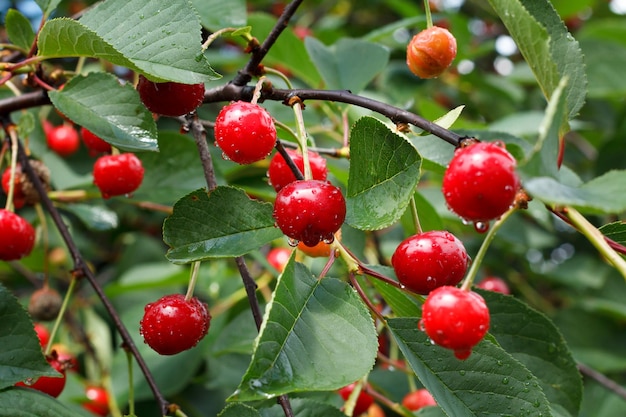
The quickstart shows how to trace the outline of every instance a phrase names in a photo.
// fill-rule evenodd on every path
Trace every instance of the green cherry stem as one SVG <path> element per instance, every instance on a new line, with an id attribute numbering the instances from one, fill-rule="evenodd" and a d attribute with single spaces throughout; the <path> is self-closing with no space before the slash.
<path id="1" fill-rule="evenodd" d="M 422 229 L 415 200 L 415 196 L 412 196 L 410 200 L 410 205 L 413 221 L 416 229 L 416 233 L 422 233 L 423 229 Z"/>
<path id="2" fill-rule="evenodd" d="M 487 233 L 480 247 L 478 252 L 473 260 L 470 268 L 460 288 L 465 291 L 469 291 L 473 284 L 475 278 L 490 245 L 499 229 L 517 208 L 511 208 L 500 217 L 491 227 Z"/>
<path id="3" fill-rule="evenodd" d="M 288 89 L 292 89 L 294 87 L 293 86 L 291 82 L 287 76 L 282 72 L 276 69 L 270 67 L 264 66 L 264 70 L 266 74 L 271 74 L 275 75 L 281 79 L 284 82 Z"/>
<path id="4" fill-rule="evenodd" d="M 13 199 L 15 188 L 15 174 L 17 162 L 18 150 L 18 140 L 16 132 L 14 128 L 8 130 L 10 136 L 11 142 L 11 150 L 10 173 L 10 177 L 8 194 L 5 206 L 6 211 L 12 211 L 13 207 Z"/>
<path id="5" fill-rule="evenodd" d="M 129 382 L 128 387 L 128 417 L 134 417 L 135 415 L 134 387 L 135 381 L 134 383 L 133 368 L 133 357 L 132 353 L 127 349 L 124 351 L 126 352 L 128 373 Z"/>
<path id="6" fill-rule="evenodd" d="M 426 15 L 427 28 L 429 28 L 433 26 L 432 16 L 431 14 L 429 0 L 424 0 L 425 15 Z"/>
<path id="7" fill-rule="evenodd" d="M 188 287 L 187 292 L 185 296 L 185 301 L 190 301 L 193 296 L 194 290 L 197 282 L 198 274 L 201 262 L 200 261 L 196 261 L 192 263 L 190 273 L 190 278 Z"/>
<path id="8" fill-rule="evenodd" d="M 304 169 L 304 176 L 305 180 L 310 180 L 313 178 L 312 173 L 310 166 L 308 152 L 308 147 L 306 131 L 303 114 L 303 106 L 301 100 L 294 100 L 292 107 L 294 111 L 295 116 L 297 125 L 297 136 L 300 147 L 302 152 Z"/>
<path id="9" fill-rule="evenodd" d="M 66 311 L 70 300 L 76 286 L 77 279 L 73 277 L 70 282 L 69 286 L 66 292 L 60 309 L 51 331 L 50 334 L 50 338 L 44 352 L 46 356 L 50 354 L 52 349 L 53 342 L 57 333 Z"/>
<path id="10" fill-rule="evenodd" d="M 592 244 L 618 271 L 626 280 L 626 260 L 611 247 L 606 240 L 603 234 L 585 218 L 582 214 L 572 207 L 563 207 L 560 211 L 567 217 L 574 227 L 582 233 Z"/>

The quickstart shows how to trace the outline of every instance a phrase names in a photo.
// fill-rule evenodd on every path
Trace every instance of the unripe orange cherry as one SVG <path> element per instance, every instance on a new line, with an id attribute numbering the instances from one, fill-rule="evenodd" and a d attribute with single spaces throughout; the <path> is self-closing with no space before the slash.
<path id="1" fill-rule="evenodd" d="M 415 35 L 409 43 L 407 47 L 407 64 L 410 70 L 419 77 L 425 79 L 438 77 L 444 70 L 448 68 L 456 56 L 457 50 L 456 40 L 452 34 L 446 29 L 441 27 L 433 26 L 422 31 Z"/>

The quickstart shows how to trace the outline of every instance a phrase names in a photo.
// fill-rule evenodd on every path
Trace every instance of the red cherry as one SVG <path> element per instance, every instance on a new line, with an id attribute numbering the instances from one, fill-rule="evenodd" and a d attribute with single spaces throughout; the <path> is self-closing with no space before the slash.
<path id="1" fill-rule="evenodd" d="M 502 293 L 507 295 L 511 293 L 508 284 L 502 279 L 498 277 L 493 276 L 489 276 L 480 281 L 476 286 L 479 288 L 490 291 Z"/>
<path id="2" fill-rule="evenodd" d="M 453 286 L 459 283 L 463 278 L 467 270 L 469 258 L 462 242 L 452 234 L 446 231 L 430 231 L 411 236 L 403 241 L 396 249 L 392 257 L 391 262 L 399 282 L 411 290 L 419 294 L 427 294 L 436 288 L 446 285 Z"/>
<path id="3" fill-rule="evenodd" d="M 21 169 L 21 165 L 17 163 L 14 178 L 14 183 L 13 204 L 16 209 L 22 208 L 25 204 L 25 196 L 23 191 L 22 186 L 20 179 Z M 10 167 L 5 169 L 2 175 L 1 181 L 1 185 L 4 192 L 7 196 L 9 194 L 10 186 L 10 179 L 11 171 Z"/>
<path id="4" fill-rule="evenodd" d="M 141 100 L 144 104 L 151 112 L 166 116 L 181 116 L 189 113 L 197 109 L 202 103 L 204 99 L 205 87 L 203 83 L 195 84 L 185 84 L 173 82 L 169 82 L 157 83 L 149 80 L 144 76 L 140 74 L 137 86 L 137 90 Z"/>
<path id="5" fill-rule="evenodd" d="M 65 366 L 53 355 L 47 358 L 49 364 L 57 371 L 61 374 L 61 376 L 53 377 L 44 376 L 40 377 L 34 382 L 26 381 L 28 382 L 19 382 L 14 385 L 18 386 L 31 388 L 48 394 L 53 397 L 58 397 L 64 389 L 66 381 Z"/>
<path id="6" fill-rule="evenodd" d="M 100 190 L 103 198 L 109 198 L 112 196 L 124 195 L 132 193 L 141 185 L 144 174 L 144 169 L 140 160 L 133 153 L 125 153 L 116 155 L 106 155 L 101 157 L 95 162 L 93 170 L 94 183 Z"/>
<path id="7" fill-rule="evenodd" d="M 498 218 L 512 206 L 517 192 L 520 186 L 520 181 L 516 171 L 516 161 L 501 142 L 479 142 L 457 149 L 444 174 L 442 190 L 449 208 L 459 216 L 467 221 L 484 222 Z"/>
<path id="8" fill-rule="evenodd" d="M 34 329 L 40 342 L 41 348 L 45 349 L 50 339 L 50 333 L 48 329 L 43 325 L 40 323 L 35 323 L 34 325 Z"/>
<path id="9" fill-rule="evenodd" d="M 105 389 L 99 386 L 88 385 L 85 389 L 85 394 L 87 401 L 82 404 L 83 408 L 84 408 L 95 414 L 103 417 L 108 415 L 109 413 L 108 393 Z"/>
<path id="10" fill-rule="evenodd" d="M 214 131 L 217 146 L 221 149 L 225 157 L 239 164 L 249 164 L 262 160 L 270 154 L 276 142 L 276 130 L 272 117 L 265 109 L 255 104 L 241 101 L 237 101 L 223 107 L 216 118 Z"/>
<path id="11" fill-rule="evenodd" d="M 437 404 L 435 400 L 428 390 L 422 388 L 409 393 L 403 398 L 402 403 L 403 406 L 412 411 L 416 411 L 422 408 L 429 406 L 436 406 Z"/>
<path id="12" fill-rule="evenodd" d="M 35 240 L 35 230 L 30 223 L 20 216 L 12 212 L 5 209 L 0 209 L 0 260 L 6 261 L 17 260 L 30 254 L 34 246 Z"/>
<path id="13" fill-rule="evenodd" d="M 481 341 L 489 329 L 490 317 L 488 308 L 483 298 L 477 293 L 450 286 L 442 286 L 432 291 L 428 296 L 422 307 L 422 318 L 419 323 L 420 329 L 424 330 L 433 342 L 438 345 L 453 350 L 456 357 L 463 360 L 470 356 L 472 347 Z"/>
<path id="14" fill-rule="evenodd" d="M 374 403 L 373 397 L 368 394 L 365 390 L 361 390 L 357 399 L 353 412 L 352 416 L 358 416 L 366 412 L 370 406 Z M 348 399 L 354 390 L 356 383 L 352 383 L 342 388 L 338 391 L 340 395 L 344 400 L 348 400 Z"/>
<path id="15" fill-rule="evenodd" d="M 208 332 L 211 317 L 206 305 L 194 297 L 189 300 L 185 300 L 185 296 L 181 294 L 173 294 L 164 296 L 155 302 L 146 305 L 144 315 L 140 323 L 140 332 L 149 346 L 158 353 L 162 355 L 172 355 L 194 347 Z"/>
<path id="16" fill-rule="evenodd" d="M 295 176 L 280 153 L 276 153 L 272 158 L 269 165 L 268 172 L 269 182 L 277 192 L 288 184 L 296 180 Z M 317 153 L 309 151 L 308 155 L 313 179 L 323 181 L 327 180 L 327 175 L 326 160 Z M 304 173 L 304 165 L 302 153 L 287 148 L 287 152 L 297 167 Z"/>
<path id="17" fill-rule="evenodd" d="M 110 153 L 112 149 L 111 145 L 100 138 L 82 126 L 80 130 L 80 135 L 85 145 L 89 150 L 90 155 L 94 156 L 101 153 Z"/>
<path id="18" fill-rule="evenodd" d="M 46 136 L 48 147 L 62 157 L 66 157 L 72 155 L 79 149 L 80 141 L 78 133 L 74 127 L 68 124 L 64 124 L 52 129 L 50 133 Z"/>
<path id="19" fill-rule="evenodd" d="M 407 65 L 412 72 L 419 77 L 425 79 L 437 77 L 446 69 L 450 66 L 456 55 L 457 51 L 457 47 L 455 37 L 446 29 L 441 27 L 433 26 L 422 31 L 415 35 L 409 43 L 407 47 Z"/>
<path id="20" fill-rule="evenodd" d="M 268 263 L 278 271 L 281 272 L 283 271 L 291 255 L 292 251 L 286 248 L 282 248 L 274 248 L 269 251 L 267 255 L 267 259 Z"/>
<path id="21" fill-rule="evenodd" d="M 321 241 L 332 242 L 335 233 L 339 230 L 345 219 L 346 213 L 346 203 L 340 189 L 327 182 L 316 180 L 301 180 L 290 183 L 278 192 L 274 205 L 274 210 L 273 214 L 277 225 L 285 235 L 297 241 L 301 241 L 308 246 L 315 246 Z"/>

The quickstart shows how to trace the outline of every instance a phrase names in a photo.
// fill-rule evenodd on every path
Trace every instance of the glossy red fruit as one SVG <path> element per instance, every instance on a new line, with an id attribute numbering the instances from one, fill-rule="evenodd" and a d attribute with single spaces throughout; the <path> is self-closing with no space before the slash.
<path id="1" fill-rule="evenodd" d="M 374 403 L 374 398 L 362 389 L 359 394 L 353 412 L 352 416 L 358 416 L 366 412 L 370 406 Z M 340 395 L 344 400 L 348 400 L 348 399 L 354 390 L 356 383 L 352 383 L 342 388 L 338 391 Z"/>
<path id="2" fill-rule="evenodd" d="M 278 192 L 274 205 L 273 215 L 277 225 L 285 235 L 296 241 L 301 241 L 308 246 L 315 246 L 321 241 L 332 242 L 334 238 L 334 233 L 338 231 L 345 220 L 346 212 L 346 203 L 340 189 L 329 183 L 317 180 L 301 180 L 290 183 Z"/>
<path id="3" fill-rule="evenodd" d="M 442 190 L 448 207 L 459 216 L 467 221 L 478 222 L 486 222 L 499 217 L 507 211 L 512 205 L 520 185 L 519 177 L 516 171 L 516 161 L 501 142 L 480 142 L 457 149 L 444 174 Z"/>
<path id="4" fill-rule="evenodd" d="M 481 341 L 489 329 L 490 317 L 488 308 L 483 298 L 477 293 L 450 286 L 443 286 L 432 291 L 428 296 L 422 307 L 422 318 L 419 323 L 419 327 L 425 332 L 435 344 L 453 350 L 456 357 L 463 360 L 470 356 L 472 348 Z"/>
<path id="5" fill-rule="evenodd" d="M 507 295 L 511 293 L 508 284 L 502 279 L 498 277 L 493 276 L 489 276 L 480 281 L 476 286 L 479 288 L 490 291 L 502 293 Z"/>
<path id="6" fill-rule="evenodd" d="M 22 208 L 25 204 L 25 199 L 26 197 L 23 191 L 20 179 L 21 170 L 21 166 L 17 164 L 13 182 L 14 186 L 13 195 L 13 204 L 16 209 Z M 11 171 L 10 167 L 5 169 L 2 175 L 1 182 L 1 186 L 4 193 L 8 196 L 10 189 L 10 182 Z"/>
<path id="7" fill-rule="evenodd" d="M 203 83 L 195 84 L 185 84 L 173 82 L 169 82 L 157 83 L 149 80 L 144 76 L 140 74 L 137 86 L 137 90 L 141 100 L 144 104 L 151 112 L 166 116 L 181 116 L 189 113 L 197 109 L 202 103 L 204 99 L 205 87 Z"/>
<path id="8" fill-rule="evenodd" d="M 48 147 L 60 156 L 65 157 L 72 155 L 79 149 L 80 141 L 78 133 L 74 127 L 69 124 L 63 124 L 52 129 L 46 137 Z"/>
<path id="9" fill-rule="evenodd" d="M 94 134 L 90 131 L 83 127 L 81 127 L 80 132 L 83 142 L 88 149 L 91 156 L 95 156 L 102 153 L 111 153 L 112 147 L 110 144 Z"/>
<path id="10" fill-rule="evenodd" d="M 409 393 L 403 398 L 402 403 L 403 406 L 412 411 L 416 411 L 428 406 L 436 406 L 437 404 L 435 400 L 428 390 L 422 388 Z"/>
<path id="11" fill-rule="evenodd" d="M 415 35 L 409 43 L 407 47 L 407 64 L 410 70 L 419 77 L 425 79 L 437 77 L 450 66 L 456 55 L 457 51 L 456 38 L 446 29 L 441 27 L 433 26 L 422 31 Z"/>
<path id="12" fill-rule="evenodd" d="M 144 174 L 144 169 L 140 160 L 133 153 L 124 153 L 116 155 L 106 155 L 101 157 L 95 162 L 93 170 L 94 183 L 100 190 L 103 198 L 109 198 L 112 196 L 124 195 L 132 193 L 141 185 Z"/>
<path id="13" fill-rule="evenodd" d="M 255 104 L 241 101 L 237 101 L 223 107 L 216 118 L 214 131 L 217 146 L 221 149 L 226 158 L 240 164 L 249 164 L 262 160 L 270 154 L 276 142 L 276 129 L 271 115 L 263 108 Z"/>
<path id="14" fill-rule="evenodd" d="M 296 181 L 296 177 L 291 170 L 280 153 L 276 153 L 272 158 L 269 165 L 268 172 L 269 182 L 277 192 L 289 183 Z M 327 173 L 326 160 L 317 153 L 309 151 L 308 154 L 310 168 L 311 166 L 312 179 L 323 181 L 327 180 Z M 295 164 L 304 175 L 304 169 L 303 154 L 294 150 L 286 149 L 287 152 Z"/>
<path id="15" fill-rule="evenodd" d="M 146 305 L 144 315 L 140 323 L 140 332 L 147 344 L 160 355 L 172 355 L 194 347 L 208 332 L 211 317 L 206 305 L 194 297 L 189 300 L 185 300 L 185 296 L 181 294 L 173 294 L 164 296 L 155 302 Z"/>
<path id="16" fill-rule="evenodd" d="M 0 260 L 7 261 L 20 259 L 30 254 L 34 246 L 35 240 L 35 230 L 30 223 L 20 216 L 12 212 L 5 209 L 0 209 Z"/>
<path id="17" fill-rule="evenodd" d="M 66 381 L 66 376 L 64 364 L 53 356 L 49 356 L 47 359 L 51 367 L 52 367 L 61 374 L 57 377 L 51 377 L 45 376 L 39 377 L 35 382 L 28 381 L 15 383 L 16 386 L 31 388 L 45 393 L 53 397 L 58 397 L 64 389 Z"/>
<path id="18" fill-rule="evenodd" d="M 407 288 L 419 294 L 427 294 L 436 288 L 446 285 L 453 286 L 459 283 L 465 275 L 469 262 L 469 258 L 462 242 L 452 234 L 446 231 L 430 231 L 411 236 L 400 243 L 393 254 L 391 262 L 399 282 Z"/>
<path id="19" fill-rule="evenodd" d="M 287 264 L 292 253 L 292 250 L 282 247 L 273 248 L 268 252 L 267 256 L 267 260 L 270 265 L 275 268 L 278 272 L 282 272 Z"/>
<path id="20" fill-rule="evenodd" d="M 88 385 L 85 389 L 85 395 L 87 399 L 81 406 L 94 414 L 105 417 L 109 414 L 108 394 L 106 390 L 100 386 Z"/>
<path id="21" fill-rule="evenodd" d="M 34 325 L 34 329 L 36 333 L 42 348 L 45 349 L 50 339 L 50 333 L 49 331 L 43 324 L 39 323 L 35 323 Z"/>

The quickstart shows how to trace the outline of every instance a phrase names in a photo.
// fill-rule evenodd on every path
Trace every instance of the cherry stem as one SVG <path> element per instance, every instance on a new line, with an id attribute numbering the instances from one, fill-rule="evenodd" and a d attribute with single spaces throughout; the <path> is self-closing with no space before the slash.
<path id="1" fill-rule="evenodd" d="M 295 115 L 297 127 L 297 136 L 298 142 L 302 152 L 304 171 L 304 179 L 309 180 L 313 179 L 312 173 L 309 160 L 308 149 L 308 144 L 305 124 L 303 114 L 303 105 L 299 99 L 294 99 L 292 107 Z"/>
<path id="2" fill-rule="evenodd" d="M 582 363 L 578 362 L 577 366 L 580 372 L 584 375 L 591 378 L 600 384 L 604 387 L 623 399 L 626 400 L 626 388 L 622 387 L 619 383 L 609 378 L 605 375 L 590 367 Z"/>
<path id="3" fill-rule="evenodd" d="M 392 401 L 388 398 L 374 390 L 370 388 L 366 388 L 366 392 L 368 392 L 371 396 L 394 412 L 404 417 L 413 417 L 416 415 L 404 407 L 397 403 Z"/>
<path id="4" fill-rule="evenodd" d="M 48 256 L 49 248 L 49 231 L 47 223 L 45 214 L 40 203 L 36 203 L 35 208 L 36 212 L 39 219 L 42 232 L 43 250 L 44 254 L 43 265 L 44 279 L 43 286 L 46 287 L 48 286 L 49 276 L 49 260 Z"/>
<path id="5" fill-rule="evenodd" d="M 575 209 L 571 207 L 565 207 L 560 210 L 576 229 L 583 234 L 596 249 L 619 271 L 622 276 L 626 279 L 626 260 L 612 248 L 610 244 L 606 240 L 603 234 L 582 215 Z"/>
<path id="6" fill-rule="evenodd" d="M 50 338 L 44 352 L 44 355 L 48 356 L 51 352 L 53 343 L 54 340 L 69 304 L 69 300 L 70 300 L 76 286 L 77 279 L 73 277 L 64 296 L 64 298 L 58 314 L 55 320 L 54 324 L 50 333 Z"/>
<path id="7" fill-rule="evenodd" d="M 336 259 L 335 252 L 336 251 L 330 250 L 330 255 L 324 267 L 320 273 L 318 280 L 321 280 L 328 272 L 334 263 L 335 259 Z"/>
<path id="8" fill-rule="evenodd" d="M 358 282 L 354 273 L 350 273 L 349 278 L 352 285 L 355 289 L 368 308 L 381 322 L 385 323 L 386 321 L 384 317 L 375 307 L 369 299 L 362 288 L 359 282 Z"/>
<path id="9" fill-rule="evenodd" d="M 128 396 L 129 416 L 135 416 L 134 386 L 133 365 L 133 356 L 127 349 L 126 351 L 127 363 L 129 383 Z"/>
<path id="10" fill-rule="evenodd" d="M 237 31 L 242 28 L 226 27 L 228 28 L 223 28 L 215 32 L 208 36 L 206 40 L 202 45 L 202 52 L 206 51 L 211 44 L 218 38 L 223 35 L 227 33 L 232 33 Z M 249 33 L 246 33 L 241 36 L 248 42 L 250 42 L 252 38 Z"/>
<path id="11" fill-rule="evenodd" d="M 201 263 L 200 261 L 192 262 L 190 273 L 190 277 L 187 292 L 185 296 L 185 301 L 190 301 L 193 296 L 198 277 L 198 273 L 200 268 Z"/>
<path id="12" fill-rule="evenodd" d="M 410 200 L 410 205 L 413 221 L 416 229 L 416 233 L 421 234 L 423 230 L 422 229 L 415 200 L 415 196 L 412 196 Z"/>
<path id="13" fill-rule="evenodd" d="M 261 96 L 261 91 L 262 93 L 263 86 L 266 81 L 266 77 L 265 76 L 261 76 L 257 82 L 254 89 L 253 96 L 251 102 L 251 104 L 257 104 L 258 101 Z"/>
<path id="14" fill-rule="evenodd" d="M 9 126 L 7 129 L 7 133 L 9 134 L 11 142 L 11 150 L 10 173 L 10 178 L 8 194 L 5 206 L 6 211 L 13 211 L 13 199 L 15 191 L 15 178 L 17 161 L 18 149 L 18 142 L 17 133 L 14 127 Z"/>
<path id="15" fill-rule="evenodd" d="M 472 286 L 479 269 L 491 243 L 493 240 L 497 232 L 509 217 L 516 211 L 516 207 L 513 207 L 508 210 L 496 221 L 495 221 L 486 234 L 478 252 L 472 262 L 469 270 L 460 288 L 468 292 Z"/>
<path id="16" fill-rule="evenodd" d="M 431 12 L 430 7 L 429 0 L 424 0 L 424 5 L 426 18 L 427 28 L 429 28 L 433 26 L 433 24 Z"/>
<path id="17" fill-rule="evenodd" d="M 344 405 L 344 414 L 348 416 L 352 416 L 358 399 L 363 388 L 367 383 L 367 375 L 354 384 L 353 390 L 350 394 Z"/>
<path id="18" fill-rule="evenodd" d="M 266 74 L 271 74 L 275 75 L 281 79 L 285 84 L 287 88 L 291 89 L 294 87 L 293 86 L 289 78 L 282 72 L 276 69 L 269 67 L 265 66 L 264 69 Z"/>

